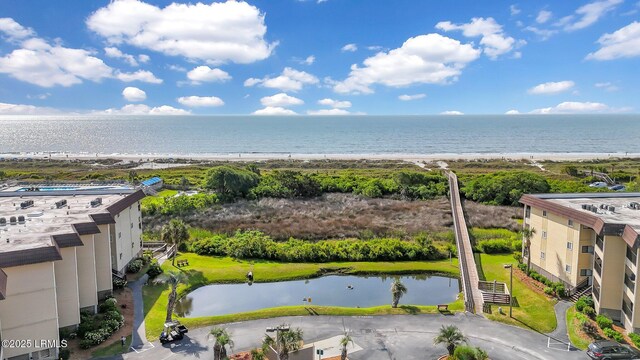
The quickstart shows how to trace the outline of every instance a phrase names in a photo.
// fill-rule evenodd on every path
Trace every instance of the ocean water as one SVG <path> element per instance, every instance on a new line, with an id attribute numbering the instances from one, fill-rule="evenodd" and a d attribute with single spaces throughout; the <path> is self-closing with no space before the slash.
<path id="1" fill-rule="evenodd" d="M 640 115 L 566 115 L 466 116 L 356 116 L 322 117 L 301 116 L 285 117 L 231 116 L 131 116 L 109 117 L 85 116 L 0 116 L 0 153 L 29 152 L 57 152 L 98 154 L 221 154 L 407 154 L 534 153 L 640 153 Z"/>

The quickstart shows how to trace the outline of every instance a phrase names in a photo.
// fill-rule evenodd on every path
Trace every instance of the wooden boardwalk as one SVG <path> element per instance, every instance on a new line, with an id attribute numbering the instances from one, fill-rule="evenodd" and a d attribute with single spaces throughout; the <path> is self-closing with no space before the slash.
<path id="1" fill-rule="evenodd" d="M 479 277 L 473 253 L 470 237 L 468 231 L 460 198 L 457 176 L 453 172 L 449 171 L 447 173 L 449 181 L 451 205 L 455 231 L 456 242 L 461 275 L 461 279 L 463 283 L 463 290 L 465 301 L 465 310 L 477 314 L 483 314 L 483 297 L 478 287 L 479 281 Z"/>

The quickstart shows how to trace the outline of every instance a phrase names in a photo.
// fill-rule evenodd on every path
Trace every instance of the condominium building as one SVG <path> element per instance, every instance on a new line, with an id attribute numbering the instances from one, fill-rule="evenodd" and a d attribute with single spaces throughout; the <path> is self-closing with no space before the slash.
<path id="1" fill-rule="evenodd" d="M 638 269 L 638 248 L 640 244 L 640 193 L 589 193 L 587 194 L 549 194 L 525 195 L 519 200 L 524 206 L 524 227 L 535 229 L 535 233 L 531 239 L 530 251 L 523 245 L 523 256 L 526 261 L 529 257 L 532 268 L 553 281 L 562 281 L 572 293 L 591 286 L 596 311 L 622 323 L 628 331 L 640 331 L 640 298 L 636 280 Z"/>
<path id="2" fill-rule="evenodd" d="M 126 187 L 75 187 L 35 188 L 31 187 L 0 191 L 0 337 L 11 345 L 1 348 L 0 359 L 56 359 L 60 328 L 75 328 L 80 322 L 80 310 L 97 311 L 98 301 L 112 293 L 112 274 L 124 272 L 126 264 L 141 253 L 141 225 L 140 200 L 146 195 L 141 191 Z"/>

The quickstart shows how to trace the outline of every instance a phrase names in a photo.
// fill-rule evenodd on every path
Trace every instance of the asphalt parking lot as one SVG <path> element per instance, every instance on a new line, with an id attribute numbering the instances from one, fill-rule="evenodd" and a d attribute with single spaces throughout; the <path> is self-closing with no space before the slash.
<path id="1" fill-rule="evenodd" d="M 311 317 L 289 317 L 259 320 L 223 325 L 230 333 L 235 343 L 234 353 L 260 346 L 266 328 L 284 323 L 303 329 L 305 342 L 308 343 L 343 334 L 345 328 L 350 333 L 355 343 L 364 349 L 348 355 L 352 360 L 391 360 L 436 359 L 447 351 L 442 345 L 433 345 L 433 339 L 442 324 L 452 324 L 458 326 L 468 338 L 471 345 L 480 347 L 487 351 L 492 360 L 506 360 L 533 359 L 556 360 L 587 359 L 586 353 L 577 350 L 567 351 L 567 345 L 552 339 L 550 347 L 547 335 L 490 321 L 478 316 L 466 314 L 446 315 L 437 315 L 350 317 L 325 316 Z M 156 341 L 149 349 L 139 353 L 131 352 L 113 359 L 155 359 L 159 360 L 204 359 L 212 358 L 213 339 L 208 336 L 209 328 L 190 329 L 188 336 L 180 343 L 161 345 Z"/>

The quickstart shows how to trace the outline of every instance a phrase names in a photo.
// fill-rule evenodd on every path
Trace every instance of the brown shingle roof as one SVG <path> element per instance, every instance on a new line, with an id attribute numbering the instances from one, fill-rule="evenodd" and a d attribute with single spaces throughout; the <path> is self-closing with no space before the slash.
<path id="1" fill-rule="evenodd" d="M 100 213 L 96 214 L 93 214 L 89 215 L 96 224 L 98 225 L 115 224 L 115 220 L 110 213 Z"/>
<path id="2" fill-rule="evenodd" d="M 58 234 L 52 236 L 54 240 L 59 248 L 64 248 L 78 246 L 85 246 L 81 240 L 80 236 L 76 233 L 69 233 L 67 234 Z"/>
<path id="3" fill-rule="evenodd" d="M 7 277 L 6 273 L 1 269 L 0 270 L 0 300 L 4 300 L 6 297 L 6 293 Z"/>
<path id="4" fill-rule="evenodd" d="M 9 267 L 25 265 L 51 261 L 62 260 L 62 257 L 57 246 L 46 246 L 48 247 L 43 247 L 0 253 L 0 268 L 4 268 Z"/>
<path id="5" fill-rule="evenodd" d="M 96 223 L 94 222 L 87 222 L 85 223 L 76 223 L 72 225 L 77 233 L 80 235 L 88 235 L 101 233 Z"/>
<path id="6" fill-rule="evenodd" d="M 142 199 L 146 196 L 142 190 L 139 190 L 134 193 L 128 195 L 107 208 L 107 209 L 112 216 L 121 212 L 128 207 Z"/>

